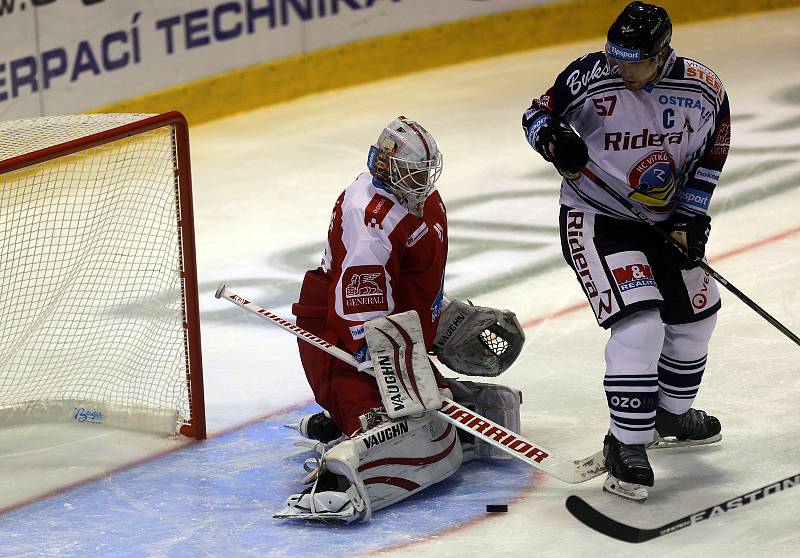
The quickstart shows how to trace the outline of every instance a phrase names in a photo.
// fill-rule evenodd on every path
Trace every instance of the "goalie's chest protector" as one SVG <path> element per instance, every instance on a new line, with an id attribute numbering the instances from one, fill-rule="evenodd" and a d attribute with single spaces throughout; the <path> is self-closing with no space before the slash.
<path id="1" fill-rule="evenodd" d="M 398 259 L 398 290 L 395 313 L 415 309 L 419 314 L 426 345 L 430 350 L 436 332 L 443 298 L 444 278 L 448 248 L 447 221 L 445 209 L 438 191 L 434 191 L 426 201 L 422 220 L 408 213 L 400 223 L 398 227 L 390 236 L 392 243 L 401 255 Z"/>
<path id="2" fill-rule="evenodd" d="M 422 218 L 415 217 L 404 208 L 393 194 L 365 172 L 342 195 L 334 208 L 322 269 L 334 286 L 331 290 L 329 304 L 338 318 L 344 321 L 357 342 L 358 324 L 381 316 L 412 310 L 418 311 L 427 349 L 431 350 L 443 299 L 443 283 L 448 247 L 446 211 L 438 191 L 433 191 L 426 200 Z"/>

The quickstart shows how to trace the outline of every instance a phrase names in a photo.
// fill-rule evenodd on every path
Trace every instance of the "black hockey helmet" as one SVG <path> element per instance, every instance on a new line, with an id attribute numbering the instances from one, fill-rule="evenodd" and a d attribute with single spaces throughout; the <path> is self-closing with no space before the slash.
<path id="1" fill-rule="evenodd" d="M 627 5 L 610 27 L 607 35 L 606 54 L 613 59 L 629 62 L 637 62 L 657 56 L 663 47 L 669 45 L 672 33 L 672 26 L 671 21 L 665 9 L 655 5 L 634 1 Z"/>

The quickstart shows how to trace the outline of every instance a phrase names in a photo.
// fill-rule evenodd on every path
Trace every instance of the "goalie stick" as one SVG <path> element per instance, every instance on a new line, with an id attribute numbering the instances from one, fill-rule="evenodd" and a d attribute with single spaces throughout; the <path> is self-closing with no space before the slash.
<path id="1" fill-rule="evenodd" d="M 607 536 L 630 543 L 641 543 L 689 527 L 706 520 L 714 518 L 724 513 L 777 493 L 800 484 L 800 473 L 789 477 L 697 512 L 688 515 L 656 528 L 639 528 L 624 524 L 608 517 L 595 509 L 578 496 L 572 495 L 567 498 L 566 506 L 570 513 L 585 525 Z"/>
<path id="2" fill-rule="evenodd" d="M 467 432 L 489 444 L 566 483 L 574 484 L 584 482 L 600 475 L 606 471 L 602 451 L 580 460 L 570 460 L 560 459 L 537 443 L 529 440 L 470 410 L 458 403 L 447 398 L 442 398 L 442 407 L 438 411 L 439 416 L 456 427 Z M 267 320 L 304 341 L 355 367 L 359 364 L 354 356 L 311 333 L 259 306 L 233 293 L 222 283 L 215 293 L 215 298 L 223 298 L 250 312 Z"/>
<path id="3" fill-rule="evenodd" d="M 763 318 L 795 343 L 800 346 L 800 338 L 717 272 L 712 267 L 702 260 L 697 260 L 697 265 Z M 662 229 L 632 202 L 613 189 L 593 172 L 585 167 L 581 167 L 580 172 L 620 203 L 624 207 L 635 215 L 639 220 L 653 228 L 656 233 L 680 250 L 685 252 L 683 246 L 667 232 Z M 567 179 L 574 189 L 576 187 L 572 180 Z"/>

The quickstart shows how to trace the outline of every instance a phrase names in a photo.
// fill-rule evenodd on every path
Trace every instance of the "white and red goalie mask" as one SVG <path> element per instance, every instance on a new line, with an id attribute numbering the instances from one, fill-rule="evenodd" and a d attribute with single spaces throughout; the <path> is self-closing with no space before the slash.
<path id="1" fill-rule="evenodd" d="M 422 217 L 425 200 L 432 191 L 442 171 L 442 156 L 432 135 L 418 123 L 401 115 L 389 123 L 381 133 L 377 141 L 370 149 L 368 160 L 368 167 L 371 173 L 390 187 L 406 209 L 417 217 Z"/>

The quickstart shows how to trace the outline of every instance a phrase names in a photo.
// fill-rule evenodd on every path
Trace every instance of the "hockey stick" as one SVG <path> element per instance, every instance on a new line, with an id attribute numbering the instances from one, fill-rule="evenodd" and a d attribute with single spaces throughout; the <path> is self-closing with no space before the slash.
<path id="1" fill-rule="evenodd" d="M 789 477 L 697 512 L 688 515 L 656 528 L 638 528 L 618 522 L 599 512 L 578 496 L 570 495 L 566 501 L 566 507 L 574 517 L 587 526 L 605 535 L 625 542 L 636 543 L 644 542 L 694 525 L 705 520 L 712 519 L 724 513 L 785 490 L 800 484 L 800 473 Z"/>
<path id="2" fill-rule="evenodd" d="M 581 167 L 580 172 L 590 180 L 614 198 L 624 207 L 630 211 L 640 220 L 649 225 L 664 239 L 683 252 L 686 251 L 679 241 L 663 230 L 639 208 L 622 195 L 614 190 L 606 183 L 586 167 Z M 742 301 L 782 333 L 800 346 L 800 338 L 791 331 L 723 277 L 704 261 L 699 260 L 695 263 Z"/>
<path id="3" fill-rule="evenodd" d="M 564 482 L 572 484 L 580 483 L 601 475 L 605 469 L 602 451 L 580 460 L 566 460 L 558 458 L 538 444 L 510 431 L 488 419 L 447 398 L 443 398 L 442 408 L 438 410 L 439 416 L 449 423 L 502 450 L 536 468 L 555 477 Z M 233 293 L 222 283 L 215 293 L 216 298 L 223 298 L 250 312 L 267 320 L 284 330 L 328 353 L 355 368 L 359 364 L 354 356 L 311 333 L 257 305 Z"/>

